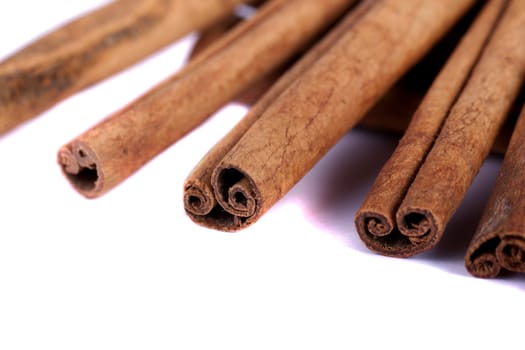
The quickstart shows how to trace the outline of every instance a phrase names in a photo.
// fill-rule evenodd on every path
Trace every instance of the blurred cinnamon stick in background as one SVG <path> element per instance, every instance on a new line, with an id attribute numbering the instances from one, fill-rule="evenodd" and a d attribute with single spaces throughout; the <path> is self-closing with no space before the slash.
<path id="1" fill-rule="evenodd" d="M 21 123 L 35 116 L 71 95 L 133 64 L 174 41 L 195 30 L 203 29 L 231 13 L 242 0 L 211 0 L 189 1 L 161 0 L 118 0 L 81 17 L 49 33 L 0 63 L 0 134 L 7 132 Z"/>
<path id="2" fill-rule="evenodd" d="M 229 150 L 218 164 L 211 163 L 199 165 L 213 172 L 211 179 L 215 197 L 219 206 L 200 221 L 205 225 L 227 231 L 237 230 L 254 222 L 278 200 L 352 127 L 357 123 L 379 98 L 435 44 L 472 5 L 473 1 L 385 1 L 376 2 L 320 57 L 264 110 L 256 121 Z"/>
<path id="3" fill-rule="evenodd" d="M 435 235 L 428 241 L 405 235 L 396 226 L 396 213 L 412 182 L 439 133 L 451 109 L 464 87 L 483 50 L 506 6 L 506 0 L 494 0 L 486 3 L 485 7 L 465 35 L 424 98 L 394 153 L 382 169 L 363 204 L 356 215 L 356 228 L 361 238 L 370 249 L 385 255 L 398 256 L 410 256 L 434 244 Z"/>
<path id="4" fill-rule="evenodd" d="M 194 59 L 188 66 L 121 110 L 59 149 L 58 160 L 66 176 L 79 192 L 89 198 L 94 198 L 110 190 L 147 162 L 201 123 L 209 116 L 254 82 L 284 64 L 296 53 L 306 47 L 352 6 L 355 0 L 275 0 L 266 2 L 254 16 L 237 27 Z"/>

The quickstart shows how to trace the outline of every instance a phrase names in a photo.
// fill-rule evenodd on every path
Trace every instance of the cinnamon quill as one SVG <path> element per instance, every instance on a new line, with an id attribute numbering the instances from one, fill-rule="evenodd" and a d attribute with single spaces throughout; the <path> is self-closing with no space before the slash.
<path id="1" fill-rule="evenodd" d="M 245 88 L 284 63 L 324 30 L 353 4 L 354 0 L 272 0 L 261 7 L 253 17 L 238 26 L 215 44 L 208 48 L 179 73 L 169 78 L 123 109 L 104 120 L 60 149 L 58 160 L 66 176 L 77 190 L 86 197 L 93 198 L 105 193 L 121 182 L 139 168 L 201 123 Z"/>
<path id="2" fill-rule="evenodd" d="M 472 241 L 465 256 L 465 264 L 467 269 L 473 276 L 486 278 L 495 277 L 500 273 L 502 268 L 510 271 L 525 272 L 525 220 L 525 203 L 524 199 L 525 183 L 525 155 L 523 151 L 525 147 L 525 105 L 524 105 L 504 159 L 493 191 Z"/>
<path id="3" fill-rule="evenodd" d="M 382 169 L 363 204 L 356 215 L 356 227 L 361 238 L 370 249 L 386 255 L 397 256 L 408 256 L 414 253 L 414 249 L 420 250 L 422 245 L 414 243 L 398 229 L 395 222 L 396 212 L 412 181 L 437 137 L 451 107 L 461 92 L 487 41 L 504 8 L 506 1 L 492 1 L 487 3 L 485 7 L 464 37 L 433 84 L 419 107 L 394 153 Z"/>
<path id="4" fill-rule="evenodd" d="M 458 206 L 488 153 L 519 91 L 525 72 L 525 2 L 519 0 L 510 2 L 494 1 L 488 2 L 485 9 L 476 21 L 425 98 L 394 154 L 382 170 L 362 207 L 356 216 L 356 225 L 361 238 L 370 249 L 389 256 L 408 257 L 430 249 L 440 241 L 448 221 Z M 476 53 L 482 48 L 480 57 L 476 61 Z M 482 44 L 489 34 L 487 45 Z"/>
<path id="5" fill-rule="evenodd" d="M 409 1 L 381 0 L 373 3 L 368 10 L 353 23 L 330 48 L 268 105 L 257 119 L 238 141 L 234 140 L 218 164 L 203 162 L 204 171 L 211 172 L 211 186 L 218 205 L 201 219 L 196 221 L 217 229 L 231 231 L 240 229 L 254 222 L 278 200 L 352 127 L 358 122 L 372 105 L 412 66 L 421 58 L 472 5 L 473 1 L 438 1 L 413 0 Z M 187 196 L 189 203 L 200 204 L 197 196 Z M 223 140 L 219 145 L 229 144 L 228 140 Z M 192 212 L 187 204 L 186 209 Z"/>
<path id="6" fill-rule="evenodd" d="M 5 133 L 25 121 L 39 114 L 69 96 L 129 66 L 172 42 L 193 31 L 205 28 L 230 13 L 243 0 L 211 0 L 189 1 L 161 0 L 121 0 L 112 2 L 61 27 L 34 42 L 0 63 L 0 134 Z"/>

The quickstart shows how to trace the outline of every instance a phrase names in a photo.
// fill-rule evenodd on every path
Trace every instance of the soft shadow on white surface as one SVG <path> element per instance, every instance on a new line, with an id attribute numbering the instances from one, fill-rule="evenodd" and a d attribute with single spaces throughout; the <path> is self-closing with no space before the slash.
<path id="1" fill-rule="evenodd" d="M 359 239 L 354 228 L 354 216 L 361 203 L 379 171 L 392 152 L 397 142 L 397 136 L 374 133 L 359 129 L 355 129 L 346 135 L 290 192 L 287 196 L 289 200 L 297 200 L 303 204 L 307 217 L 314 225 L 338 237 L 344 242 L 356 250 L 367 253 L 369 252 Z"/>
<path id="2" fill-rule="evenodd" d="M 352 249 L 361 253 L 376 255 L 368 251 L 357 235 L 354 224 L 354 216 L 381 168 L 395 148 L 398 138 L 397 136 L 357 129 L 347 134 L 285 197 L 284 201 L 299 202 L 310 222 L 329 234 L 335 236 Z M 501 156 L 489 156 L 457 211 L 452 218 L 440 243 L 430 251 L 407 260 L 438 268 L 468 278 L 472 278 L 464 267 L 464 255 L 471 240 L 490 194 L 501 163 Z M 500 283 L 525 290 L 525 279 L 519 274 L 503 273 L 501 277 L 494 279 L 492 283 Z"/>

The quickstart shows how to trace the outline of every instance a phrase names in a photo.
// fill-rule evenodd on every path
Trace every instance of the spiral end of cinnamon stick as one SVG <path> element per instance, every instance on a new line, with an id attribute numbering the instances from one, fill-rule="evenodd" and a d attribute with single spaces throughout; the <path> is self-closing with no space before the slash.
<path id="1" fill-rule="evenodd" d="M 506 269 L 510 271 L 519 272 L 525 272 L 525 242 L 523 238 L 517 237 L 505 237 L 501 242 L 496 249 L 496 256 L 501 265 Z"/>
<path id="2" fill-rule="evenodd" d="M 502 267 L 499 260 L 496 255 L 495 252 L 501 240 L 495 235 L 490 235 L 483 239 L 479 239 L 472 242 L 465 256 L 465 267 L 469 273 L 476 277 L 483 278 L 493 278 L 499 275 Z"/>
<path id="3" fill-rule="evenodd" d="M 493 278 L 499 275 L 501 269 L 501 265 L 499 264 L 498 260 L 494 254 L 487 253 L 477 257 L 470 263 L 466 266 L 468 271 L 475 277 L 484 278 Z"/>
<path id="4" fill-rule="evenodd" d="M 261 198 L 253 181 L 248 176 L 238 169 L 231 167 L 221 167 L 216 169 L 212 177 L 212 181 L 215 197 L 223 215 L 230 215 L 231 218 L 218 228 L 225 231 L 237 231 L 247 226 L 255 221 L 259 215 Z"/>
<path id="5" fill-rule="evenodd" d="M 103 182 L 104 184 L 103 175 L 98 166 L 98 161 L 94 152 L 85 144 L 81 142 L 75 142 L 61 148 L 58 153 L 58 162 L 61 167 L 64 174 L 71 184 L 79 193 L 88 198 L 95 198 L 102 194 Z"/>
<path id="6" fill-rule="evenodd" d="M 439 229 L 436 221 L 431 211 L 425 209 L 408 207 L 406 208 L 401 207 L 398 211 L 396 221 L 400 232 L 405 236 L 414 244 L 421 246 L 421 252 L 425 251 L 433 247 L 439 240 L 439 235 L 441 231 Z"/>
<path id="7" fill-rule="evenodd" d="M 203 216 L 208 214 L 212 211 L 216 204 L 215 198 L 212 191 L 209 187 L 202 184 L 189 182 L 185 185 L 184 192 L 184 206 L 186 211 L 191 214 L 199 216 Z"/>
<path id="8" fill-rule="evenodd" d="M 357 214 L 355 220 L 356 229 L 361 239 L 370 250 L 386 256 L 401 258 L 407 258 L 419 254 L 432 248 L 437 243 L 437 236 L 432 225 L 428 225 L 426 217 L 419 217 L 409 216 L 409 224 L 412 230 L 408 235 L 399 229 L 399 223 L 394 222 L 394 213 L 390 216 L 376 211 L 360 210 Z"/>
<path id="9" fill-rule="evenodd" d="M 378 213 L 368 212 L 358 212 L 356 216 L 355 222 L 359 232 L 362 232 L 363 234 L 375 237 L 383 237 L 388 235 L 392 232 L 393 228 L 393 223 L 385 216 Z"/>

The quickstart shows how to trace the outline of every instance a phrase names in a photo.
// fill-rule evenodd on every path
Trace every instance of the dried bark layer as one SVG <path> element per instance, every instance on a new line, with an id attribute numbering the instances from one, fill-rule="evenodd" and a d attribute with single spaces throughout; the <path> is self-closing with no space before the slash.
<path id="1" fill-rule="evenodd" d="M 154 157 L 199 125 L 209 116 L 258 79 L 283 64 L 298 51 L 304 47 L 349 8 L 355 0 L 330 0 L 321 2 L 316 0 L 275 0 L 269 2 L 259 10 L 255 16 L 238 26 L 223 38 L 205 50 L 180 72 L 169 78 L 129 105 L 67 144 L 59 150 L 58 160 L 69 180 L 80 193 L 89 198 L 95 198 L 105 193 L 121 182 Z M 87 163 L 80 155 L 77 148 L 90 157 Z"/>
<path id="2" fill-rule="evenodd" d="M 0 64 L 0 134 L 7 132 L 21 123 L 39 114 L 69 96 L 127 67 L 170 43 L 195 30 L 203 29 L 230 13 L 243 0 L 214 0 L 192 1 L 158 0 L 119 0 L 111 3 L 97 10 L 83 16 L 63 26 L 36 41 L 7 59 Z"/>
<path id="3" fill-rule="evenodd" d="M 525 2 L 520 0 L 511 0 L 471 77 L 451 111 L 437 139 L 399 208 L 396 217 L 397 224 L 402 233 L 409 237 L 422 238 L 430 242 L 426 248 L 430 248 L 441 239 L 447 223 L 462 201 L 470 185 L 479 171 L 492 146 L 497 135 L 518 95 L 525 78 L 525 15 Z"/>
<path id="4" fill-rule="evenodd" d="M 471 21 L 471 18 L 464 18 L 441 42 L 428 53 L 426 57 L 413 68 L 376 103 L 360 122 L 359 126 L 375 131 L 398 134 L 402 135 L 406 130 L 417 108 L 422 101 L 428 89 L 449 56 L 465 32 Z M 243 18 L 238 16 L 231 16 L 200 32 L 199 37 L 194 46 L 190 55 L 192 59 L 205 49 L 218 40 L 235 26 L 241 22 Z M 254 105 L 272 86 L 284 73 L 287 69 L 281 69 L 264 77 L 243 91 L 234 101 L 250 106 Z M 515 120 L 509 120 L 504 126 L 493 145 L 492 152 L 497 155 L 503 155 L 506 149 L 514 128 Z M 479 8 L 475 8 L 471 12 L 476 14 Z"/>
<path id="5" fill-rule="evenodd" d="M 381 171 L 356 216 L 355 223 L 360 237 L 369 249 L 388 256 L 406 257 L 419 253 L 432 247 L 440 237 L 430 231 L 435 225 L 431 210 L 416 207 L 408 212 L 399 213 L 400 206 L 418 173 L 448 117 L 449 113 L 461 94 L 474 69 L 493 30 L 506 6 L 506 1 L 490 1 L 479 14 L 459 44 L 434 82 L 412 118 L 407 130 L 393 154 Z M 396 221 L 396 216 L 401 218 L 401 226 Z M 425 192 L 430 192 L 433 186 L 429 185 Z"/>
<path id="6" fill-rule="evenodd" d="M 225 210 L 217 201 L 212 184 L 212 173 L 227 153 L 257 121 L 265 111 L 280 95 L 318 60 L 346 31 L 350 30 L 358 19 L 369 10 L 373 1 L 367 0 L 351 12 L 326 36 L 311 49 L 278 80 L 250 110 L 248 114 L 217 144 L 213 147 L 191 172 L 184 184 L 184 204 L 186 212 L 193 221 L 204 226 L 219 230 L 236 231 L 250 224 L 250 218 L 245 216 L 238 216 Z M 260 200 L 251 190 L 247 192 L 252 202 L 254 198 L 256 207 Z M 237 201 L 242 203 L 242 197 L 238 195 Z M 244 180 L 243 185 L 250 185 L 249 181 Z M 236 201 L 234 197 L 230 202 Z"/>
<path id="7" fill-rule="evenodd" d="M 472 5 L 474 1 L 406 1 L 384 0 L 374 2 L 368 10 L 351 25 L 334 44 L 267 106 L 259 117 L 238 140 L 232 143 L 227 152 L 217 165 L 211 164 L 205 167 L 212 170 L 211 184 L 218 205 L 206 218 L 202 222 L 211 227 L 223 230 L 238 230 L 254 222 L 288 191 L 349 129 L 355 126 L 376 101 L 434 45 Z M 245 204 L 255 202 L 254 214 L 251 205 Z M 240 210 L 242 215 L 235 214 Z"/>
<path id="8" fill-rule="evenodd" d="M 525 204 L 523 200 L 525 193 L 525 155 L 523 151 L 525 147 L 525 104 L 512 137 L 494 188 L 479 225 L 465 256 L 465 264 L 468 271 L 474 276 L 485 278 L 496 277 L 502 268 L 510 271 L 525 272 L 525 220 Z"/>

